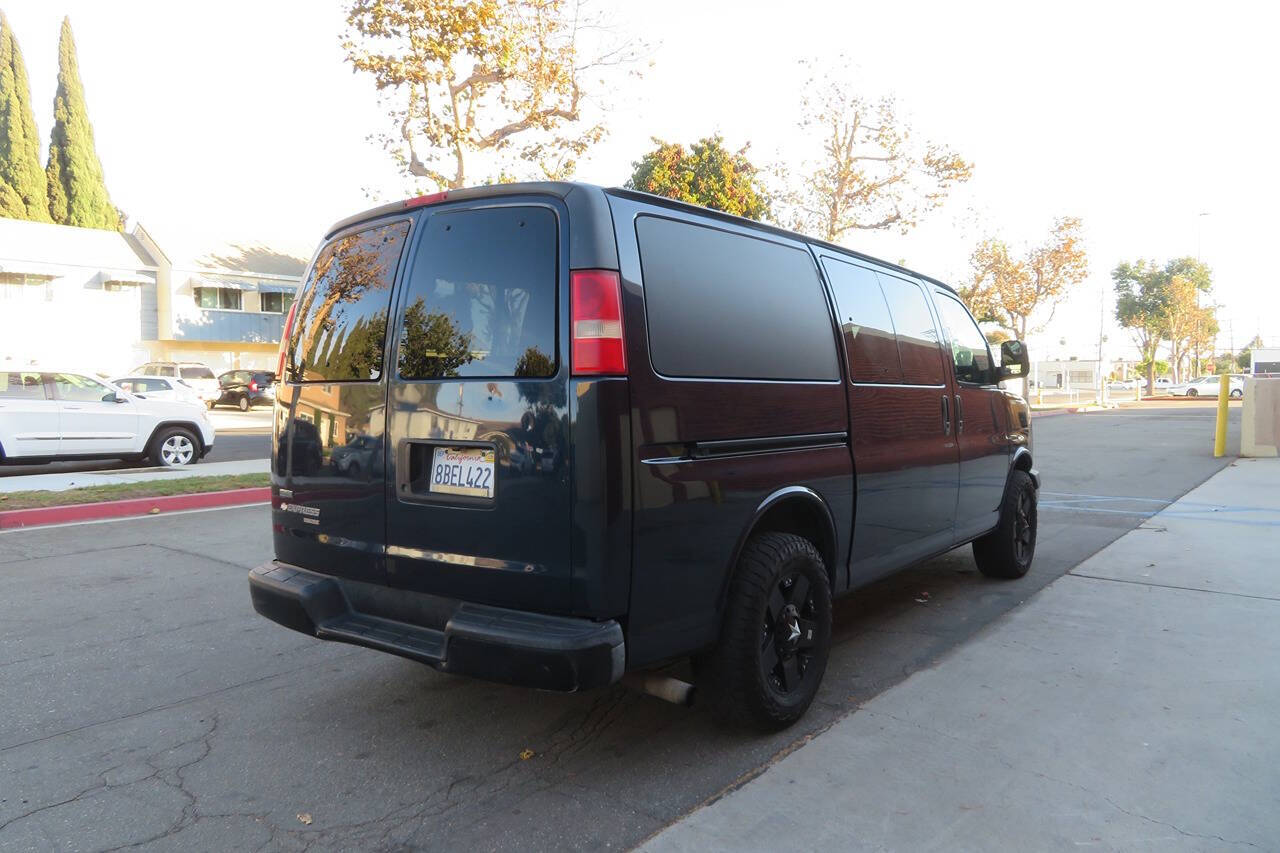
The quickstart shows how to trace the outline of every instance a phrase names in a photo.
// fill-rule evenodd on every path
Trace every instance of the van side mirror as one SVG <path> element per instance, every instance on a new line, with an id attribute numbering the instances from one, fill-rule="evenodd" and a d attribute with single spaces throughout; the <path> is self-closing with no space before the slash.
<path id="1" fill-rule="evenodd" d="M 1026 346 L 1022 341 L 1003 341 L 1000 346 L 1001 364 L 997 371 L 997 381 L 1012 378 L 1020 378 L 1027 377 L 1030 372 L 1030 364 Z"/>

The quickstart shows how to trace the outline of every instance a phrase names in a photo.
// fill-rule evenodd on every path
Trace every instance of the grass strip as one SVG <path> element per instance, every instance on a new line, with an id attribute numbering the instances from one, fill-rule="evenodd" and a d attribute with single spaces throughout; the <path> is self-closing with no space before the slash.
<path id="1" fill-rule="evenodd" d="M 12 510 L 91 503 L 127 499 L 192 494 L 207 492 L 269 486 L 271 476 L 266 473 L 243 474 L 188 477 L 130 483 L 97 485 L 60 491 L 41 490 L 0 493 L 0 512 Z"/>

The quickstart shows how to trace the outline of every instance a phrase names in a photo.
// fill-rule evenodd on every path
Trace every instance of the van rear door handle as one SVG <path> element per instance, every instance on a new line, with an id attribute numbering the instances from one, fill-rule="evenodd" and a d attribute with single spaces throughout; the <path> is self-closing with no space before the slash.
<path id="1" fill-rule="evenodd" d="M 964 424 L 962 402 L 961 396 L 957 394 L 955 397 L 956 415 L 956 432 L 957 436 L 961 434 Z"/>
<path id="2" fill-rule="evenodd" d="M 944 436 L 949 436 L 951 427 L 950 408 L 949 398 L 945 393 L 941 399 L 941 403 L 943 426 L 943 432 Z"/>

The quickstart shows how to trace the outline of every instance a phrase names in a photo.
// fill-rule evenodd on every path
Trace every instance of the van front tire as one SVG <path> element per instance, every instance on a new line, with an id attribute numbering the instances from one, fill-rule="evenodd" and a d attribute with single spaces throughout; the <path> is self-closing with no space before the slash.
<path id="1" fill-rule="evenodd" d="M 1037 531 L 1037 498 L 1035 486 L 1030 475 L 1023 470 L 1013 470 L 1002 502 L 999 525 L 993 532 L 973 541 L 972 546 L 975 560 L 980 571 L 989 578 L 1014 579 L 1023 577 L 1029 569 L 1034 556 Z"/>
<path id="2" fill-rule="evenodd" d="M 713 712 L 722 720 L 770 731 L 785 728 L 802 717 L 818 692 L 830 650 L 832 602 L 827 573 L 821 556 L 811 541 L 793 534 L 768 532 L 753 536 L 742 553 L 730 590 L 719 646 L 694 661 L 700 696 L 710 697 Z"/>

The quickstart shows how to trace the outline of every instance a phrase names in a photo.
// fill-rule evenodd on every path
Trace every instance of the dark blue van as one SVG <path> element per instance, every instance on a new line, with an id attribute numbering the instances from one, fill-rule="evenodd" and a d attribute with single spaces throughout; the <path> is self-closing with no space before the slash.
<path id="1" fill-rule="evenodd" d="M 1026 574 L 1035 548 L 1037 488 L 1028 406 L 996 383 L 1027 372 L 1027 354 L 1019 342 L 1004 343 L 997 363 L 976 323 L 951 287 L 911 271 L 791 232 L 641 193 L 569 183 L 535 183 L 452 191 L 375 208 L 334 225 L 314 257 L 287 322 L 277 376 L 272 482 L 275 559 L 250 573 L 256 611 L 295 630 L 413 658 L 444 671 L 550 690 L 589 690 L 677 659 L 692 657 L 699 694 L 728 716 L 775 729 L 799 719 L 818 691 L 830 646 L 832 597 L 970 541 L 982 572 L 1007 579 Z M 669 697 L 691 695 L 651 677 L 643 681 Z"/>

